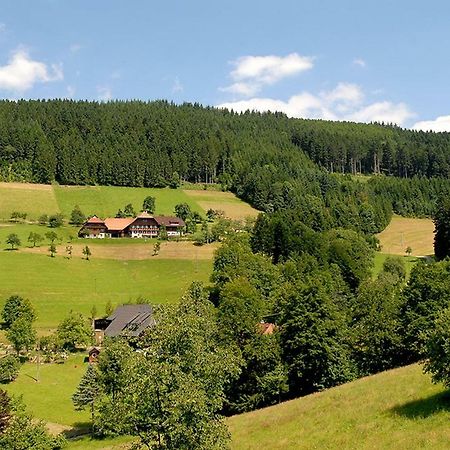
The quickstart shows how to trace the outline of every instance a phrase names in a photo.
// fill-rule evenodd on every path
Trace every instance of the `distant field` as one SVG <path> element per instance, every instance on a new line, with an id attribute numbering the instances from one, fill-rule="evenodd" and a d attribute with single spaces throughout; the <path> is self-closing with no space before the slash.
<path id="1" fill-rule="evenodd" d="M 284 450 L 317 449 L 393 449 L 448 449 L 450 440 L 450 402 L 448 393 L 442 386 L 432 385 L 430 377 L 423 374 L 421 366 L 413 365 L 365 378 L 328 390 L 257 411 L 232 417 L 228 421 L 233 439 L 232 450 L 257 450 L 263 448 Z"/>
<path id="2" fill-rule="evenodd" d="M 382 253 L 405 255 L 405 250 L 409 245 L 411 247 L 413 256 L 425 256 L 434 254 L 433 242 L 434 238 L 434 225 L 431 219 L 422 219 L 406 218 L 394 216 L 388 227 L 378 235 L 382 248 Z"/>
<path id="3" fill-rule="evenodd" d="M 247 217 L 255 217 L 259 212 L 248 204 L 239 199 L 233 193 L 228 192 L 201 190 L 184 190 L 187 196 L 196 201 L 201 208 L 206 211 L 210 209 L 219 210 L 223 210 L 228 218 L 241 220 Z"/>
<path id="4" fill-rule="evenodd" d="M 16 252 L 0 251 L 0 308 L 8 296 L 16 294 L 28 297 L 36 307 L 38 315 L 36 325 L 40 332 L 45 332 L 56 327 L 60 320 L 71 310 L 88 314 L 94 304 L 98 312 L 102 313 L 108 300 L 115 305 L 142 297 L 156 303 L 175 302 L 180 298 L 193 280 L 208 282 L 212 267 L 212 260 L 154 259 L 139 261 L 122 261 L 107 259 L 96 259 L 95 255 L 90 262 L 77 257 L 69 260 L 61 256 L 54 258 L 44 255 Z"/>

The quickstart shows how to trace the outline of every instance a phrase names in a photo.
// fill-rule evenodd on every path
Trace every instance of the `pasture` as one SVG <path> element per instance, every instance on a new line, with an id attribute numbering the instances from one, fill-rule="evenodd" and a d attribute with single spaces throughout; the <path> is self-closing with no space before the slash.
<path id="1" fill-rule="evenodd" d="M 383 253 L 404 255 L 407 247 L 411 247 L 413 256 L 425 256 L 434 254 L 433 242 L 434 240 L 434 225 L 432 219 L 403 218 L 405 217 L 394 216 L 391 222 L 385 230 L 378 234 Z"/>
<path id="2" fill-rule="evenodd" d="M 385 372 L 321 392 L 256 411 L 232 417 L 228 420 L 232 436 L 232 450 L 258 450 L 263 443 L 264 448 L 297 450 L 304 449 L 420 449 L 447 449 L 450 441 L 450 403 L 448 394 L 442 385 L 433 385 L 429 376 L 422 373 L 422 367 L 417 364 Z"/>
<path id="3" fill-rule="evenodd" d="M 33 254 L 15 251 L 0 251 L 0 308 L 8 296 L 16 294 L 29 298 L 35 306 L 38 316 L 36 326 L 40 333 L 46 333 L 55 328 L 71 309 L 88 315 L 91 309 L 95 305 L 99 314 L 103 313 L 106 304 L 109 300 L 115 305 L 135 300 L 142 297 L 156 303 L 176 302 L 194 280 L 208 282 L 212 267 L 212 260 L 178 259 L 120 260 L 106 259 L 96 259 L 94 250 L 90 262 L 75 256 L 70 260 L 62 256 L 51 257 L 47 255 Z"/>

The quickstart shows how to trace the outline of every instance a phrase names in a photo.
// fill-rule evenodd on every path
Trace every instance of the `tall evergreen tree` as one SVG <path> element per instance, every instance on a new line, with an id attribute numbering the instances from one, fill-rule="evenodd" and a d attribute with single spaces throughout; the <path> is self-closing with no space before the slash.
<path id="1" fill-rule="evenodd" d="M 449 256 L 450 256 L 450 198 L 441 198 L 438 202 L 438 207 L 434 219 L 435 229 L 434 248 L 436 259 L 441 260 Z"/>
<path id="2" fill-rule="evenodd" d="M 76 391 L 71 398 L 76 410 L 82 410 L 89 406 L 92 422 L 94 422 L 95 407 L 95 402 L 101 392 L 101 385 L 100 385 L 98 372 L 94 364 L 89 364 L 88 367 L 79 384 Z"/>

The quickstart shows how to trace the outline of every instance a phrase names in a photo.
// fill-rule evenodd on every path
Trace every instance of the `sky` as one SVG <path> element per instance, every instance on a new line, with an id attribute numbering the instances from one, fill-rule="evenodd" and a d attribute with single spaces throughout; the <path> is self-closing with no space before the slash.
<path id="1" fill-rule="evenodd" d="M 279 0 L 275 1 L 257 0 L 167 0 L 158 2 L 151 0 L 0 0 L 0 99 L 70 98 L 101 101 L 133 99 L 147 100 L 166 99 L 177 103 L 194 102 L 237 110 L 282 111 L 292 117 L 315 118 L 363 122 L 378 121 L 391 122 L 407 128 L 450 132 L 450 1 L 390 0 L 365 1 L 343 0 Z"/>

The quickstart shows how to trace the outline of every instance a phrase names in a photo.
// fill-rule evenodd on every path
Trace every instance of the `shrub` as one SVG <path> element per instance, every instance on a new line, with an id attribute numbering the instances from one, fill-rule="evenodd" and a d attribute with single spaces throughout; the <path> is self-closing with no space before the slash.
<path id="1" fill-rule="evenodd" d="M 0 383 L 8 383 L 15 380 L 18 375 L 20 367 L 20 362 L 18 358 L 13 355 L 8 355 L 0 359 Z"/>

